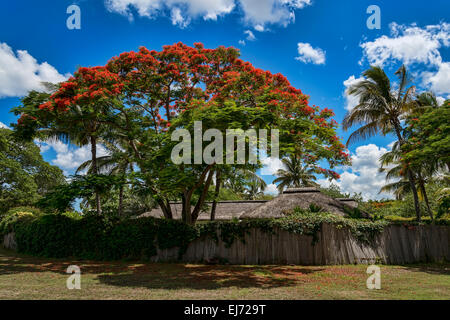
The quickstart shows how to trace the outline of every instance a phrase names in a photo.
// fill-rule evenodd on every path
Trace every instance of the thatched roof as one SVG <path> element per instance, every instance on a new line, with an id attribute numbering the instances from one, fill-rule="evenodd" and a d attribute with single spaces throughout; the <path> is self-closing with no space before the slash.
<path id="1" fill-rule="evenodd" d="M 291 188 L 286 190 L 281 195 L 270 201 L 254 209 L 246 211 L 245 213 L 241 215 L 241 219 L 252 218 L 279 218 L 283 217 L 294 208 L 299 207 L 307 210 L 311 204 L 322 207 L 323 211 L 337 214 L 343 216 L 345 215 L 344 208 L 345 204 L 343 202 L 334 199 L 322 193 L 315 188 L 307 188 Z"/>
<path id="2" fill-rule="evenodd" d="M 215 216 L 216 220 L 230 220 L 234 218 L 238 218 L 245 212 L 252 210 L 261 205 L 267 202 L 267 200 L 235 200 L 231 201 L 220 201 L 217 203 L 216 212 Z M 171 205 L 172 212 L 175 219 L 181 219 L 182 202 L 172 202 Z M 162 210 L 158 207 L 149 212 L 143 214 L 139 217 L 148 217 L 163 218 L 164 216 Z M 201 212 L 199 215 L 198 220 L 210 220 L 210 209 L 212 204 L 211 202 L 207 202 L 209 209 L 205 212 Z"/>
<path id="3" fill-rule="evenodd" d="M 272 200 L 249 200 L 221 201 L 217 203 L 216 212 L 216 220 L 230 220 L 234 218 L 240 219 L 255 218 L 279 218 L 283 217 L 292 210 L 297 207 L 305 209 L 309 209 L 311 204 L 321 207 L 323 211 L 337 214 L 343 216 L 346 214 L 344 210 L 345 207 L 352 208 L 356 208 L 357 204 L 355 200 L 346 198 L 334 199 L 322 193 L 317 189 L 313 187 L 307 187 L 303 188 L 289 188 L 280 195 Z M 181 219 L 182 202 L 172 202 L 171 207 L 174 219 Z M 139 217 L 147 217 L 164 218 L 161 208 L 157 208 L 149 212 L 143 214 Z M 201 212 L 198 218 L 201 221 L 210 220 L 210 209 L 212 202 L 207 202 L 208 210 Z"/>
<path id="4" fill-rule="evenodd" d="M 357 208 L 358 207 L 358 203 L 355 199 L 351 198 L 338 198 L 334 199 L 344 203 L 345 204 L 353 208 Z"/>

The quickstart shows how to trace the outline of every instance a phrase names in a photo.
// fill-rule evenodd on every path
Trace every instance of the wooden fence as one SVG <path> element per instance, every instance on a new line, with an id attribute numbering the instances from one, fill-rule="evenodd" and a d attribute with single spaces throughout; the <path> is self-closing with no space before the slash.
<path id="1" fill-rule="evenodd" d="M 249 234 L 245 236 L 245 242 L 236 239 L 228 249 L 221 239 L 217 242 L 209 238 L 196 240 L 189 245 L 186 252 L 180 259 L 184 262 L 206 262 L 211 261 L 222 262 L 226 261 L 232 264 L 284 264 L 307 265 L 360 264 L 376 263 L 391 264 L 404 264 L 422 262 L 450 261 L 450 226 L 436 226 L 432 225 L 412 226 L 393 225 L 387 226 L 371 245 L 359 242 L 347 229 L 337 229 L 332 225 L 324 224 L 318 235 L 318 241 L 312 246 L 312 236 L 300 235 L 278 230 L 273 234 L 264 232 L 258 229 L 252 229 Z M 159 250 L 151 260 L 155 262 L 179 261 L 179 248 Z M 5 236 L 3 245 L 8 248 L 15 249 L 16 244 L 13 233 Z"/>
<path id="2" fill-rule="evenodd" d="M 271 235 L 255 228 L 245 238 L 245 243 L 235 240 L 229 249 L 220 239 L 218 243 L 211 239 L 200 239 L 191 243 L 181 259 L 182 262 L 227 261 L 232 264 L 284 264 L 307 265 L 362 264 L 374 263 L 395 264 L 402 264 L 422 262 L 450 261 L 450 226 L 410 226 L 390 225 L 377 237 L 373 244 L 369 245 L 359 242 L 347 229 L 339 229 L 325 223 L 318 234 L 319 240 L 312 246 L 312 236 L 299 235 L 280 230 Z M 178 257 L 178 248 L 158 250 L 158 254 L 151 259 L 154 261 L 176 261 Z"/>

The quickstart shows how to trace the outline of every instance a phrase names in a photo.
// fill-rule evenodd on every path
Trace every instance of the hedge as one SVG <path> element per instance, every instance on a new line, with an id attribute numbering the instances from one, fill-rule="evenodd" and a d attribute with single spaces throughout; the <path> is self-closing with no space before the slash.
<path id="1" fill-rule="evenodd" d="M 155 255 L 158 248 L 163 249 L 178 247 L 180 256 L 184 253 L 190 242 L 200 238 L 208 237 L 217 241 L 221 239 L 229 248 L 235 240 L 244 241 L 245 236 L 251 229 L 256 228 L 269 233 L 273 233 L 280 229 L 293 233 L 312 236 L 312 245 L 316 242 L 323 223 L 332 223 L 338 228 L 346 228 L 361 242 L 371 242 L 389 222 L 385 220 L 373 221 L 366 219 L 350 219 L 326 213 L 307 213 L 299 211 L 285 218 L 279 219 L 257 219 L 207 222 L 191 226 L 180 221 L 150 218 L 145 218 L 121 220 L 112 220 L 93 215 L 80 218 L 72 215 L 55 214 L 37 215 L 30 213 L 16 212 L 3 218 L 0 224 L 0 235 L 10 232 L 15 232 L 19 252 L 40 256 L 59 258 L 72 257 L 82 259 L 105 260 L 146 260 Z"/>

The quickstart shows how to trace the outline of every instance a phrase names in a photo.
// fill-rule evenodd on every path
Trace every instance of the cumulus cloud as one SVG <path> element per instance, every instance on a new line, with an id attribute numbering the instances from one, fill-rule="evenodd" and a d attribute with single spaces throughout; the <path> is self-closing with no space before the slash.
<path id="1" fill-rule="evenodd" d="M 266 24 L 277 24 L 286 25 L 295 20 L 295 15 L 294 11 L 311 4 L 313 0 L 267 0 L 263 1 L 259 0 L 105 0 L 106 7 L 109 11 L 119 13 L 126 16 L 132 21 L 134 17 L 134 10 L 140 17 L 154 18 L 161 15 L 164 16 L 169 12 L 171 17 L 172 23 L 181 27 L 185 27 L 192 20 L 200 17 L 206 20 L 217 20 L 218 17 L 229 14 L 234 11 L 242 12 L 244 21 L 254 27 L 258 31 L 264 31 Z"/>
<path id="2" fill-rule="evenodd" d="M 314 48 L 308 43 L 300 43 L 302 42 L 298 43 L 298 52 L 299 56 L 295 59 L 306 63 L 321 64 L 325 64 L 325 60 L 326 60 L 325 56 L 326 52 L 319 48 Z"/>
<path id="3" fill-rule="evenodd" d="M 438 49 L 443 45 L 448 47 L 450 34 L 450 24 L 444 23 L 437 25 L 432 25 L 421 28 L 415 25 L 408 26 L 391 23 L 390 25 L 391 37 L 384 35 L 372 41 L 366 42 L 361 44 L 365 56 L 371 64 L 382 66 L 388 62 L 393 60 L 400 61 L 408 65 L 415 63 L 424 63 L 436 65 L 443 61 Z"/>
<path id="4" fill-rule="evenodd" d="M 431 90 L 438 94 L 443 94 L 450 93 L 450 62 L 443 62 L 438 65 L 438 71 L 435 73 L 429 72 L 425 72 L 423 75 L 425 85 L 429 86 Z"/>
<path id="5" fill-rule="evenodd" d="M 148 0 L 107 0 L 105 3 L 108 10 L 112 12 L 116 12 L 126 16 L 131 20 L 133 19 L 133 9 L 136 10 L 137 14 L 142 17 L 153 18 L 159 15 L 164 15 L 166 11 L 172 11 L 172 23 L 175 25 L 179 25 L 178 21 L 182 20 L 186 22 L 191 18 L 203 17 L 206 20 L 216 20 L 219 16 L 230 13 L 235 8 L 234 0 Z M 174 22 L 174 16 L 177 17 Z"/>
<path id="6" fill-rule="evenodd" d="M 273 184 L 268 184 L 264 191 L 265 194 L 276 195 L 278 194 L 278 190 L 276 185 L 272 183 Z"/>
<path id="7" fill-rule="evenodd" d="M 176 25 L 180 27 L 180 28 L 184 28 L 188 25 L 190 20 L 182 16 L 180 8 L 173 8 L 171 11 L 171 20 L 173 25 Z"/>
<path id="8" fill-rule="evenodd" d="M 365 42 L 360 45 L 363 50 L 363 57 L 360 63 L 367 61 L 372 65 L 384 66 L 396 63 L 402 63 L 406 65 L 411 69 L 418 68 L 417 75 L 422 81 L 422 85 L 439 94 L 446 94 L 450 93 L 450 63 L 443 60 L 439 49 L 450 46 L 450 24 L 443 22 L 437 25 L 430 25 L 420 28 L 416 24 L 408 25 L 401 25 L 394 23 L 390 23 L 390 36 L 384 35 L 372 41 Z"/>
<path id="9" fill-rule="evenodd" d="M 303 8 L 308 5 L 311 5 L 312 1 L 310 0 L 267 0 L 263 1 L 259 0 L 239 0 L 241 7 L 244 13 L 244 20 L 254 26 L 259 31 L 264 30 L 264 26 L 268 24 L 280 24 L 285 26 L 294 21 L 295 21 L 295 10 Z"/>
<path id="10" fill-rule="evenodd" d="M 345 109 L 349 111 L 353 109 L 359 102 L 359 97 L 353 95 L 349 95 L 348 92 L 349 87 L 350 87 L 355 84 L 364 79 L 365 78 L 361 77 L 357 78 L 353 75 L 343 82 L 345 89 L 344 93 L 344 97 L 346 101 Z"/>
<path id="11" fill-rule="evenodd" d="M 439 106 L 443 104 L 444 103 L 446 99 L 450 99 L 450 95 L 448 95 L 447 98 L 441 97 L 442 96 L 437 96 L 436 99 L 438 103 Z"/>
<path id="12" fill-rule="evenodd" d="M 352 194 L 361 192 L 364 199 L 371 199 L 392 198 L 392 195 L 387 193 L 379 193 L 380 188 L 386 183 L 385 178 L 385 173 L 377 172 L 380 165 L 379 159 L 384 153 L 388 152 L 388 149 L 383 147 L 379 147 L 374 144 L 369 144 L 358 147 L 352 155 L 352 166 L 348 168 L 340 175 L 340 179 L 334 182 L 336 184 L 340 187 L 343 192 Z M 323 186 L 329 186 L 331 182 L 325 179 L 319 179 L 317 182 Z M 392 146 L 391 143 L 388 148 Z"/>
<path id="13" fill-rule="evenodd" d="M 40 148 L 42 153 L 46 152 L 53 149 L 56 154 L 56 158 L 50 161 L 52 164 L 57 166 L 64 170 L 73 170 L 77 169 L 80 165 L 86 161 L 91 159 L 91 145 L 86 145 L 82 147 L 77 147 L 72 145 L 66 144 L 60 141 L 36 141 Z M 107 150 L 101 145 L 97 145 L 97 158 L 108 154 Z"/>
<path id="14" fill-rule="evenodd" d="M 55 68 L 46 62 L 38 63 L 38 61 L 25 50 L 19 50 L 15 53 L 12 48 L 5 43 L 0 43 L 0 97 L 13 97 L 26 95 L 29 90 L 45 90 L 41 82 L 46 82 L 57 83 L 65 80 L 70 76 L 69 74 L 63 75 L 58 72 Z"/>
<path id="15" fill-rule="evenodd" d="M 264 175 L 275 175 L 279 169 L 285 169 L 285 167 L 281 160 L 279 158 L 265 157 L 262 161 L 263 167 L 261 170 L 261 174 Z"/>

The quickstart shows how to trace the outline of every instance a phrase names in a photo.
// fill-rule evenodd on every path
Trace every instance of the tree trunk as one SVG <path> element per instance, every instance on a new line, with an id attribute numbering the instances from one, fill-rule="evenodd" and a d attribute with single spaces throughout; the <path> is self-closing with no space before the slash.
<path id="1" fill-rule="evenodd" d="M 217 199 L 219 195 L 221 186 L 221 172 L 222 171 L 218 170 L 216 172 L 216 181 L 214 199 L 212 205 L 211 211 L 211 215 L 210 220 L 213 221 L 215 220 L 215 216 L 217 204 Z"/>
<path id="2" fill-rule="evenodd" d="M 95 136 L 91 136 L 90 138 L 91 142 L 91 146 L 92 166 L 92 173 L 95 175 L 99 174 L 98 173 L 97 161 L 96 142 L 97 140 Z M 99 192 L 98 187 L 95 188 L 96 206 L 97 214 L 100 215 L 102 214 L 101 201 L 100 195 Z"/>
<path id="3" fill-rule="evenodd" d="M 416 187 L 415 183 L 415 179 L 413 174 L 410 168 L 408 166 L 407 171 L 408 179 L 410 184 L 411 190 L 413 194 L 415 210 L 416 214 L 417 221 L 421 222 L 421 213 L 418 196 Z M 396 135 L 397 135 L 400 146 L 404 144 L 404 140 L 401 134 L 400 125 L 398 121 L 399 120 L 393 120 L 392 123 L 395 129 Z"/>
<path id="4" fill-rule="evenodd" d="M 159 204 L 161 209 L 163 213 L 165 218 L 170 220 L 173 219 L 173 215 L 171 210 L 170 203 L 168 200 L 166 204 L 166 202 L 165 199 L 162 199 L 158 200 L 158 204 Z"/>
<path id="5" fill-rule="evenodd" d="M 193 211 L 192 210 L 191 219 L 191 224 L 195 224 L 196 221 L 203 205 L 210 186 L 212 181 L 212 177 L 214 172 L 214 170 L 210 170 L 210 171 L 206 180 L 201 194 Z"/>
<path id="6" fill-rule="evenodd" d="M 202 186 L 206 179 L 208 174 L 214 165 L 210 164 L 204 170 L 199 178 L 199 181 L 190 189 L 184 191 L 182 207 L 182 212 L 184 216 L 184 222 L 188 224 L 194 224 L 198 214 L 200 208 L 204 201 L 204 193 L 203 191 L 192 213 L 191 212 L 191 199 L 193 194 L 196 189 Z M 209 183 L 205 183 L 209 186 L 210 180 L 211 175 L 208 176 Z"/>
<path id="7" fill-rule="evenodd" d="M 430 207 L 429 200 L 426 191 L 424 182 L 420 174 L 419 175 L 419 187 L 424 198 L 425 204 L 426 202 L 427 211 L 431 219 L 432 223 L 434 223 L 434 217 L 432 211 Z"/>
<path id="8" fill-rule="evenodd" d="M 418 195 L 417 192 L 416 184 L 414 176 L 410 168 L 407 169 L 408 173 L 408 177 L 410 184 L 411 190 L 413 194 L 415 210 L 416 214 L 417 221 L 420 222 L 421 220 L 421 213 Z"/>
<path id="9" fill-rule="evenodd" d="M 119 217 L 121 217 L 123 212 L 122 213 L 123 209 L 123 193 L 124 189 L 123 185 L 121 185 L 119 191 L 119 198 L 118 213 Z"/>

